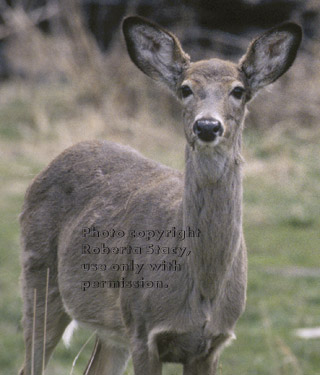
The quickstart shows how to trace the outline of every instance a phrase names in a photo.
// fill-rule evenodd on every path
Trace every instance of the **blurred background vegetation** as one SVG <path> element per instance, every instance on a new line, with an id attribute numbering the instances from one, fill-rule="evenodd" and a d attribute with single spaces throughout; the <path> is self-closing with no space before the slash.
<path id="1" fill-rule="evenodd" d="M 184 167 L 184 139 L 181 126 L 179 104 L 164 90 L 148 80 L 129 60 L 120 31 L 121 19 L 127 14 L 138 14 L 151 18 L 177 34 L 186 50 L 194 60 L 215 56 L 237 60 L 244 52 L 250 40 L 262 30 L 289 19 L 302 23 L 305 34 L 301 50 L 292 69 L 269 90 L 262 93 L 250 106 L 245 129 L 244 154 L 246 160 L 244 188 L 244 222 L 249 258 L 249 279 L 247 309 L 237 326 L 237 341 L 222 354 L 220 375 L 320 375 L 320 338 L 304 339 L 295 335 L 295 329 L 320 327 L 320 215 L 319 130 L 320 100 L 319 1 L 286 0 L 153 0 L 0 0 L 0 193 L 0 374 L 16 375 L 23 360 L 21 313 L 18 217 L 26 188 L 34 177 L 51 159 L 68 146 L 85 139 L 109 139 L 135 147 L 145 155 L 178 169 Z M 69 350 L 59 343 L 46 374 L 69 374 L 74 359 L 90 333 L 79 329 Z M 73 373 L 81 375 L 93 345 L 92 340 L 79 357 Z M 177 366 L 165 366 L 166 375 L 177 373 Z M 126 373 L 133 374 L 130 364 Z"/>

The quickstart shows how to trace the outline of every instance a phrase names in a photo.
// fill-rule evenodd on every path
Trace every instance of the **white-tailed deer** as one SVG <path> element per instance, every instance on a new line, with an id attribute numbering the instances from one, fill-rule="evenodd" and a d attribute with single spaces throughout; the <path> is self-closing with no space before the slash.
<path id="1" fill-rule="evenodd" d="M 278 79 L 293 64 L 301 39 L 301 28 L 293 23 L 287 23 L 266 32 L 252 42 L 247 52 L 238 64 L 215 59 L 192 63 L 174 35 L 140 17 L 127 17 L 122 24 L 130 58 L 143 72 L 155 80 L 165 83 L 182 103 L 186 145 L 184 174 L 145 158 L 133 149 L 104 141 L 83 142 L 64 151 L 35 179 L 27 191 L 21 219 L 23 254 L 23 272 L 22 277 L 24 308 L 23 322 L 26 352 L 25 362 L 21 375 L 39 375 L 71 319 L 97 331 L 97 341 L 85 374 L 118 375 L 123 372 L 127 359 L 131 354 L 135 375 L 160 375 L 162 362 L 175 362 L 183 364 L 183 374 L 190 375 L 216 374 L 219 354 L 224 345 L 233 337 L 236 321 L 244 310 L 246 297 L 247 261 L 242 229 L 242 181 L 241 142 L 246 103 L 262 88 Z M 46 290 L 47 268 L 49 272 L 48 294 Z"/>

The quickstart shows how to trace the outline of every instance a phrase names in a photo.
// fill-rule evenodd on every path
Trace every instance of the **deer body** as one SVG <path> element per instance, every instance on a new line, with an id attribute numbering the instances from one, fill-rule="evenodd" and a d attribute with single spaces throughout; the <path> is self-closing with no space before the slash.
<path id="1" fill-rule="evenodd" d="M 21 218 L 23 253 L 24 324 L 26 348 L 26 362 L 20 374 L 40 374 L 43 357 L 44 283 L 46 272 L 50 269 L 46 347 L 46 362 L 71 318 L 97 331 L 97 341 L 85 374 L 121 374 L 130 352 L 136 375 L 160 374 L 162 362 L 176 362 L 184 364 L 184 374 L 216 374 L 218 357 L 222 348 L 234 335 L 234 327 L 245 306 L 247 262 L 242 227 L 241 137 L 246 103 L 258 89 L 275 80 L 289 68 L 293 61 L 301 38 L 300 27 L 290 23 L 265 33 L 254 42 L 238 65 L 216 59 L 191 64 L 175 36 L 139 17 L 129 17 L 124 22 L 124 32 L 130 56 L 140 69 L 154 79 L 166 83 L 179 97 L 184 107 L 184 120 L 186 139 L 186 168 L 183 174 L 145 158 L 132 149 L 104 141 L 83 142 L 68 149 L 54 160 L 34 181 L 27 193 Z M 189 228 L 191 234 L 182 241 L 175 235 L 167 235 L 157 242 L 135 234 L 148 230 L 166 233 L 173 228 L 180 231 Z M 37 288 L 37 310 L 33 361 L 31 346 L 34 288 Z M 104 238 L 86 235 L 88 228 L 93 231 L 123 231 L 126 235 Z M 105 247 L 123 249 L 122 253 L 101 251 Z M 155 255 L 153 249 L 163 249 Z M 92 253 L 87 249 L 100 249 Z"/>

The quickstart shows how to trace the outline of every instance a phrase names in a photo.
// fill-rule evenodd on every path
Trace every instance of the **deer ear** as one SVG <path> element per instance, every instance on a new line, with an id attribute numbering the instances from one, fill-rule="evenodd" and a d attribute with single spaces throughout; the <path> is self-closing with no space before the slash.
<path id="1" fill-rule="evenodd" d="M 275 81 L 290 68 L 294 61 L 302 38 L 302 30 L 300 26 L 292 22 L 288 22 L 277 27 L 271 29 L 263 34 L 252 42 L 249 47 L 247 52 L 240 61 L 239 65 L 244 74 L 253 94 L 254 94 L 261 88 Z"/>
<path id="2" fill-rule="evenodd" d="M 123 25 L 123 31 L 129 55 L 131 59 L 137 67 L 150 77 L 157 81 L 162 81 L 174 91 L 183 70 L 190 64 L 190 59 L 188 55 L 184 53 L 178 40 L 174 35 L 141 17 L 135 16 L 124 18 Z"/>

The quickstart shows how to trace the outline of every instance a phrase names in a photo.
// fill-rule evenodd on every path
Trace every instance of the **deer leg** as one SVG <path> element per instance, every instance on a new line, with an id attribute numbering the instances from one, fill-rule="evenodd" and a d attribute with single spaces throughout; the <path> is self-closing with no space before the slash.
<path id="1" fill-rule="evenodd" d="M 139 341 L 140 342 L 135 341 L 133 348 L 132 354 L 132 358 L 134 370 L 134 375 L 161 375 L 162 371 L 162 363 L 155 356 L 150 354 L 146 341 Z"/>
<path id="2" fill-rule="evenodd" d="M 20 375 L 41 375 L 43 367 L 47 364 L 49 358 L 60 339 L 66 327 L 70 323 L 70 318 L 64 311 L 62 302 L 56 282 L 56 278 L 51 277 L 48 286 L 48 295 L 46 292 L 46 280 L 47 270 L 38 269 L 36 271 L 25 269 L 23 276 L 23 286 L 24 308 L 22 324 L 24 329 L 25 352 L 25 362 L 23 367 L 20 372 Z M 43 354 L 44 344 L 45 339 L 45 355 Z"/>
<path id="3" fill-rule="evenodd" d="M 83 375 L 122 375 L 126 367 L 127 361 L 129 357 L 129 350 L 122 348 L 114 347 L 107 344 L 104 341 L 97 337 L 95 346 L 93 352 L 89 361 L 86 369 Z"/>
<path id="4" fill-rule="evenodd" d="M 218 358 L 212 358 L 213 356 L 211 355 L 209 356 L 192 362 L 184 365 L 183 368 L 183 375 L 217 375 L 218 367 Z"/>

